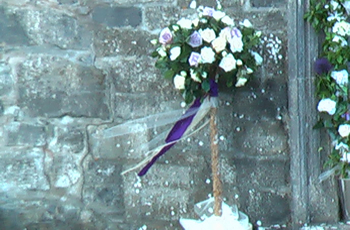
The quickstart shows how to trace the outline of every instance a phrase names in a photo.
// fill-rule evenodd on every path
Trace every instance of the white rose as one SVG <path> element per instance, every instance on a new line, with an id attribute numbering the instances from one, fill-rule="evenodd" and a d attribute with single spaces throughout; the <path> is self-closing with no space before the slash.
<path id="1" fill-rule="evenodd" d="M 350 12 L 350 1 L 345 1 L 347 2 L 342 3 L 343 7 L 347 10 L 346 11 L 348 15 Z"/>
<path id="2" fill-rule="evenodd" d="M 213 16 L 214 19 L 218 21 L 226 15 L 224 12 L 220 11 L 214 11 Z"/>
<path id="3" fill-rule="evenodd" d="M 212 29 L 208 28 L 204 30 L 199 30 L 199 34 L 200 33 L 203 40 L 209 43 L 215 39 L 216 38 L 215 31 Z"/>
<path id="4" fill-rule="evenodd" d="M 197 27 L 199 23 L 199 19 L 197 18 L 192 21 L 192 22 L 195 27 Z"/>
<path id="5" fill-rule="evenodd" d="M 162 57 L 168 56 L 167 55 L 167 54 L 164 49 L 163 46 L 161 48 L 160 46 L 157 50 L 158 54 Z"/>
<path id="6" fill-rule="evenodd" d="M 177 46 L 170 49 L 170 60 L 173 61 L 177 58 L 178 58 L 181 53 L 181 48 Z"/>
<path id="7" fill-rule="evenodd" d="M 199 77 L 197 72 L 196 72 L 192 69 L 190 69 L 190 73 L 191 77 L 195 82 L 199 82 L 200 84 L 201 80 Z"/>
<path id="8" fill-rule="evenodd" d="M 337 35 L 336 34 L 332 40 L 333 42 L 340 43 L 341 46 L 344 47 L 348 45 L 347 41 L 342 37 Z"/>
<path id="9" fill-rule="evenodd" d="M 247 19 L 246 19 L 242 22 L 240 22 L 240 26 L 241 25 L 247 28 L 252 28 L 253 26 L 251 22 Z"/>
<path id="10" fill-rule="evenodd" d="M 347 71 L 346 70 L 342 70 L 340 71 L 332 71 L 331 73 L 331 77 L 338 83 L 336 84 L 343 85 L 347 85 L 348 83 L 348 79 L 349 75 Z"/>
<path id="11" fill-rule="evenodd" d="M 172 28 L 174 31 L 177 31 L 181 28 L 177 25 L 173 25 Z"/>
<path id="12" fill-rule="evenodd" d="M 233 19 L 232 19 L 228 16 L 227 15 L 225 16 L 221 19 L 222 22 L 229 26 L 234 26 L 234 22 Z"/>
<path id="13" fill-rule="evenodd" d="M 207 78 L 207 74 L 208 76 L 207 72 L 203 72 L 202 75 L 203 78 Z"/>
<path id="14" fill-rule="evenodd" d="M 231 48 L 232 53 L 239 52 L 241 52 L 243 49 L 243 44 L 244 46 L 242 39 L 237 37 L 235 37 L 229 40 L 230 46 L 230 50 Z"/>
<path id="15" fill-rule="evenodd" d="M 346 144 L 342 142 L 340 143 L 335 146 L 336 151 L 337 150 L 344 150 L 348 151 L 349 150 L 349 146 Z"/>
<path id="16" fill-rule="evenodd" d="M 256 62 L 256 65 L 261 65 L 263 61 L 263 59 L 257 52 L 251 51 L 251 53 L 253 56 Z"/>
<path id="17" fill-rule="evenodd" d="M 236 60 L 232 54 L 231 53 L 227 55 L 221 60 L 221 61 L 219 65 L 219 67 L 220 67 L 226 72 L 230 72 L 232 70 L 236 68 Z"/>
<path id="18" fill-rule="evenodd" d="M 254 72 L 251 68 L 247 68 L 247 74 L 252 74 Z"/>
<path id="19" fill-rule="evenodd" d="M 242 66 L 243 64 L 242 60 L 240 59 L 238 59 L 236 64 L 238 65 L 236 66 Z"/>
<path id="20" fill-rule="evenodd" d="M 334 115 L 336 111 L 336 101 L 334 101 L 328 98 L 326 98 L 321 100 L 320 100 L 318 104 L 318 106 L 317 108 L 319 112 L 326 112 L 331 115 Z"/>
<path id="21" fill-rule="evenodd" d="M 350 24 L 348 22 L 344 21 L 339 21 L 341 22 L 336 22 L 333 27 L 332 29 L 333 33 L 335 33 L 341 36 L 343 36 L 350 35 Z"/>
<path id="22" fill-rule="evenodd" d="M 348 124 L 344 124 L 340 125 L 338 129 L 338 134 L 339 132 L 340 136 L 344 138 L 344 137 L 348 137 L 350 133 L 350 125 Z"/>
<path id="23" fill-rule="evenodd" d="M 173 80 L 174 84 L 176 89 L 181 90 L 181 89 L 185 89 L 185 77 L 180 75 L 175 75 L 174 79 Z"/>
<path id="24" fill-rule="evenodd" d="M 180 74 L 181 76 L 186 77 L 187 75 L 186 71 L 181 71 Z"/>
<path id="25" fill-rule="evenodd" d="M 235 87 L 240 87 L 244 86 L 247 81 L 247 79 L 245 78 L 239 78 L 235 85 Z"/>
<path id="26" fill-rule="evenodd" d="M 262 33 L 261 31 L 257 31 L 256 33 L 255 31 L 255 36 L 257 37 L 261 37 Z"/>
<path id="27" fill-rule="evenodd" d="M 208 47 L 204 47 L 201 49 L 201 53 L 202 63 L 213 63 L 215 60 L 215 52 L 211 49 L 213 48 Z"/>
<path id="28" fill-rule="evenodd" d="M 196 1 L 194 0 L 190 3 L 190 6 L 188 6 L 192 9 L 196 9 L 197 5 Z"/>
<path id="29" fill-rule="evenodd" d="M 350 161 L 350 153 L 344 152 L 342 158 L 340 159 L 341 161 L 349 163 Z"/>
<path id="30" fill-rule="evenodd" d="M 192 27 L 192 21 L 189 19 L 182 18 L 175 24 L 177 24 L 182 28 L 187 29 L 191 29 Z"/>
<path id="31" fill-rule="evenodd" d="M 221 37 L 217 37 L 219 38 L 214 39 L 211 44 L 212 44 L 212 46 L 217 53 L 221 52 L 222 51 L 226 48 L 227 43 L 225 38 Z"/>
<path id="32" fill-rule="evenodd" d="M 232 36 L 231 33 L 231 28 L 227 27 L 226 27 L 222 29 L 219 34 L 219 37 L 222 37 L 228 41 Z"/>
<path id="33" fill-rule="evenodd" d="M 158 44 L 158 39 L 153 39 L 149 42 L 153 45 L 154 45 Z"/>
<path id="34" fill-rule="evenodd" d="M 339 7 L 339 3 L 333 0 L 330 2 L 330 3 L 333 9 L 334 10 L 335 10 Z"/>

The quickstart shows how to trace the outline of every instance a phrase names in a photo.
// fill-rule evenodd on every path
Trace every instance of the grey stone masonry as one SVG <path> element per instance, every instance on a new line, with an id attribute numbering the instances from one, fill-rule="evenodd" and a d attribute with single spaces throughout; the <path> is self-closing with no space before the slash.
<path id="1" fill-rule="evenodd" d="M 208 127 L 203 131 L 180 142 L 157 162 L 147 175 L 140 179 L 134 171 L 121 176 L 123 171 L 138 163 L 149 149 L 148 141 L 168 128 L 145 129 L 141 124 L 129 127 L 144 131 L 100 140 L 99 134 L 102 130 L 130 120 L 162 112 L 181 109 L 182 96 L 173 87 L 172 82 L 164 80 L 154 66 L 155 60 L 150 57 L 153 47 L 150 43 L 167 24 L 190 13 L 189 0 L 1 0 L 0 5 L 0 164 L 2 171 L 0 175 L 0 230 L 43 229 L 92 229 L 135 230 L 144 229 L 171 230 L 182 229 L 178 222 L 179 218 L 198 218 L 194 212 L 194 204 L 212 196 L 209 133 Z M 260 53 L 264 58 L 264 62 L 256 77 L 243 88 L 227 90 L 220 86 L 218 121 L 224 200 L 229 204 L 237 204 L 240 210 L 246 213 L 255 226 L 261 222 L 263 226 L 278 225 L 288 228 L 311 221 L 337 221 L 337 216 L 327 216 L 321 209 L 327 205 L 337 208 L 336 200 L 325 199 L 321 206 L 317 206 L 317 195 L 309 197 L 313 203 L 309 219 L 296 217 L 295 210 L 305 206 L 295 201 L 299 193 L 292 183 L 296 183 L 294 166 L 293 156 L 298 156 L 290 144 L 297 135 L 289 131 L 295 114 L 290 113 L 292 99 L 290 86 L 294 86 L 289 74 L 291 47 L 296 44 L 287 28 L 298 28 L 292 26 L 296 19 L 289 14 L 297 8 L 293 0 L 221 0 L 226 12 L 238 21 L 248 18 L 263 35 Z M 323 197 L 325 191 L 316 185 L 311 190 Z M 199 0 L 196 4 L 215 5 L 215 0 Z"/>

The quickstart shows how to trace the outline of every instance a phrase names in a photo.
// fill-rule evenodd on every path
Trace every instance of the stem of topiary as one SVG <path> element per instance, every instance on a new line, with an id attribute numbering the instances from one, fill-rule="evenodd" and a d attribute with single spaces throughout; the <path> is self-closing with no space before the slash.
<path id="1" fill-rule="evenodd" d="M 222 212 L 222 184 L 220 178 L 220 168 L 219 164 L 220 160 L 219 158 L 218 139 L 218 133 L 216 121 L 217 108 L 211 108 L 210 117 L 210 127 L 211 149 L 212 171 L 213 188 L 214 202 L 214 215 L 217 216 L 221 216 Z"/>

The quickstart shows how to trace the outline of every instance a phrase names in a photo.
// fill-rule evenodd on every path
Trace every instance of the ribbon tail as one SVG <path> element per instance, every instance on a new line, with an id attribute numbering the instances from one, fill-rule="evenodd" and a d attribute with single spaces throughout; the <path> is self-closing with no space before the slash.
<path id="1" fill-rule="evenodd" d="M 145 175 L 152 166 L 157 160 L 160 157 L 168 151 L 172 146 L 176 144 L 176 143 L 177 142 L 173 143 L 164 147 L 159 151 L 157 155 L 156 155 L 151 159 L 152 160 L 148 162 L 146 166 L 144 166 L 138 174 L 139 177 L 140 175 L 140 177 Z"/>
<path id="2" fill-rule="evenodd" d="M 166 143 L 173 142 L 175 142 L 162 148 L 151 160 L 137 175 L 142 176 L 146 174 L 147 172 L 156 161 L 159 157 L 166 153 L 172 146 L 176 144 L 176 140 L 177 142 L 183 136 L 187 129 L 191 124 L 194 117 L 195 117 L 196 113 L 193 114 L 189 116 L 188 117 L 188 113 L 192 112 L 195 109 L 199 108 L 201 105 L 200 98 L 197 98 L 191 106 L 180 119 L 181 120 L 177 121 L 169 133 L 165 140 Z"/>

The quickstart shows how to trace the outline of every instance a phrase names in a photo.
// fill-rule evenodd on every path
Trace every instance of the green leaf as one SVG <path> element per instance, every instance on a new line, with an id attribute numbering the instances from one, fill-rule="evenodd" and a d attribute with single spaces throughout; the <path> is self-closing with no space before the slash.
<path id="1" fill-rule="evenodd" d="M 324 127 L 323 121 L 321 120 L 319 120 L 313 127 L 313 129 L 319 129 Z"/>
<path id="2" fill-rule="evenodd" d="M 166 73 L 165 71 L 163 75 L 165 79 L 171 80 L 173 77 L 175 73 L 174 71 L 170 69 L 171 70 L 167 70 Z"/>
<path id="3" fill-rule="evenodd" d="M 154 58 L 159 56 L 159 53 L 156 51 L 155 51 L 151 53 L 151 57 L 153 57 Z"/>
<path id="4" fill-rule="evenodd" d="M 205 80 L 206 81 L 203 81 L 201 85 L 202 89 L 206 92 L 209 92 L 210 90 L 210 85 L 209 81 Z"/>

